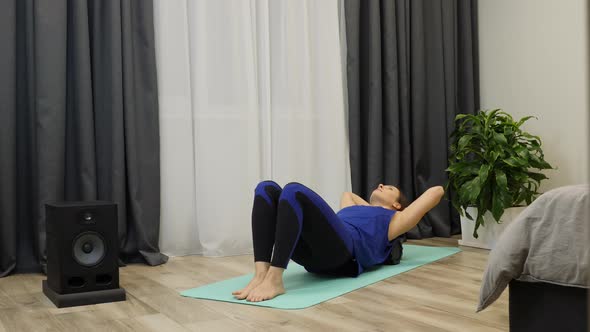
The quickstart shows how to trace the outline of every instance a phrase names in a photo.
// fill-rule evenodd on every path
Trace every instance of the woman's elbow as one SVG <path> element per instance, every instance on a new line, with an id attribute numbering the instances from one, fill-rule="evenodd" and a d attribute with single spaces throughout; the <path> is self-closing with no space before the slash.
<path id="1" fill-rule="evenodd" d="M 438 186 L 434 187 L 441 196 L 443 196 L 445 192 L 443 186 Z"/>
<path id="2" fill-rule="evenodd" d="M 431 193 L 440 200 L 444 195 L 445 192 L 443 187 L 441 186 L 436 186 L 429 189 L 433 192 Z"/>

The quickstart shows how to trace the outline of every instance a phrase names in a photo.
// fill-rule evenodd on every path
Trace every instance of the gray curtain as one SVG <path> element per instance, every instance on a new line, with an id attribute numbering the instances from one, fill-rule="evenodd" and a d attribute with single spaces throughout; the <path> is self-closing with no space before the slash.
<path id="1" fill-rule="evenodd" d="M 353 191 L 366 198 L 378 183 L 398 185 L 409 199 L 414 199 L 432 185 L 444 185 L 448 178 L 446 174 L 449 135 L 453 128 L 453 119 L 457 113 L 474 113 L 479 107 L 477 36 L 477 0 L 345 0 L 345 19 L 346 25 L 350 155 Z M 448 201 L 444 201 L 407 234 L 411 238 L 447 236 L 461 232 L 458 217 Z"/>
<path id="2" fill-rule="evenodd" d="M 1 0 L 0 13 L 0 133 L 0 277 L 13 272 L 41 271 L 46 263 L 44 202 L 58 200 L 110 200 L 118 203 L 119 219 L 119 242 L 122 262 L 145 262 L 151 265 L 163 264 L 167 259 L 158 249 L 160 204 L 158 107 L 152 5 L 152 1 L 110 0 L 93 1 L 79 0 Z"/>

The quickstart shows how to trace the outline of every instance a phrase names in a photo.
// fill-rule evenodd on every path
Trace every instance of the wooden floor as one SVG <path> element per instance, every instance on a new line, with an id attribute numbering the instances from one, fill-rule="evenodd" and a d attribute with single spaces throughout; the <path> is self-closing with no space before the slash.
<path id="1" fill-rule="evenodd" d="M 390 278 L 307 309 L 289 311 L 180 297 L 178 291 L 238 276 L 251 272 L 252 259 L 250 255 L 219 258 L 192 256 L 172 258 L 167 264 L 157 267 L 138 265 L 121 268 L 121 283 L 127 292 L 128 300 L 124 302 L 58 309 L 41 293 L 42 275 L 15 275 L 0 279 L 0 331 L 216 331 L 452 331 L 508 331 L 507 292 L 492 306 L 480 314 L 475 312 L 480 282 L 487 259 L 488 251 L 462 247 L 462 252 L 442 260 Z M 429 245 L 457 246 L 457 239 L 436 239 L 409 242 L 413 244 Z"/>

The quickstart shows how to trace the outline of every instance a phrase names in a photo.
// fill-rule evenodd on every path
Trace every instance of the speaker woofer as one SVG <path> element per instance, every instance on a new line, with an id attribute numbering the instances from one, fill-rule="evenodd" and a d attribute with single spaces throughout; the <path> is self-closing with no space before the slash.
<path id="1" fill-rule="evenodd" d="M 74 241 L 72 251 L 74 260 L 79 264 L 88 267 L 98 265 L 103 259 L 106 253 L 105 242 L 101 235 L 95 232 L 86 232 L 78 235 Z"/>

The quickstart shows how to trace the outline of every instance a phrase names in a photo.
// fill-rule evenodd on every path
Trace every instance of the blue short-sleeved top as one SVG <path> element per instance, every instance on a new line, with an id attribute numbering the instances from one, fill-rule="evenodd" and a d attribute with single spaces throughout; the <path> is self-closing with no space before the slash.
<path id="1" fill-rule="evenodd" d="M 391 252 L 392 246 L 388 238 L 388 231 L 390 222 L 396 211 L 374 206 L 359 206 L 346 207 L 340 210 L 337 215 L 351 236 L 353 241 L 353 254 L 359 265 L 359 274 L 366 268 L 381 264 L 387 259 Z"/>

